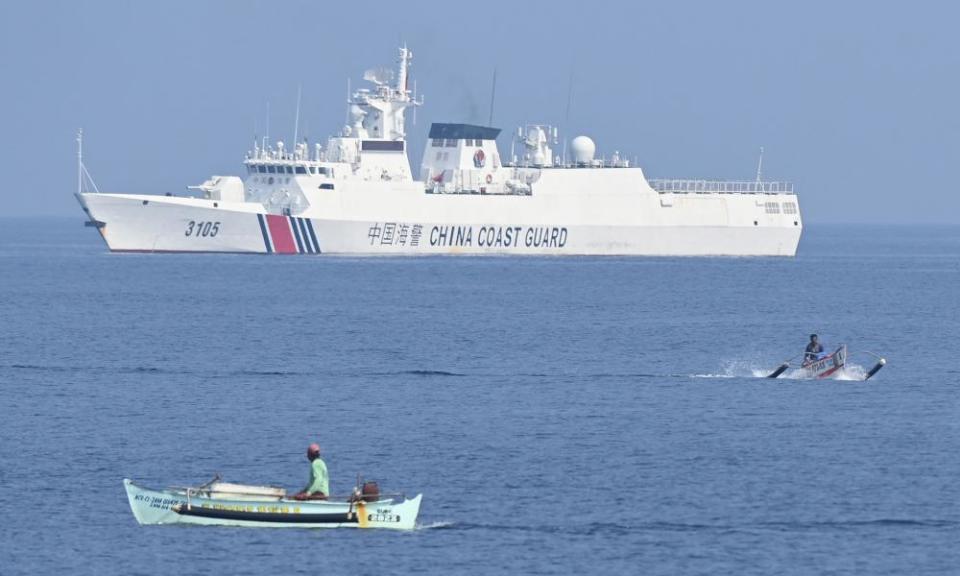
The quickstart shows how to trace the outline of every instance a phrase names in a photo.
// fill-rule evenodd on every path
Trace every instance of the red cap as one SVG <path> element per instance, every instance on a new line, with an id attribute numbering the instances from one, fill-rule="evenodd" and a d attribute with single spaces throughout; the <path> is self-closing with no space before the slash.
<path id="1" fill-rule="evenodd" d="M 313 443 L 308 446 L 307 453 L 308 458 L 317 458 L 320 454 L 320 447 L 318 443 Z"/>

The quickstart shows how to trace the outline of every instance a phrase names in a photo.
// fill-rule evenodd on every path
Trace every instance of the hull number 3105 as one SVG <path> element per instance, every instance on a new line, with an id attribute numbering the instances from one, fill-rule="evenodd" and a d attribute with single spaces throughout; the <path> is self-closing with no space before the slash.
<path id="1" fill-rule="evenodd" d="M 214 237 L 219 233 L 221 222 L 217 221 L 196 221 L 192 220 L 188 222 L 184 235 L 188 237 Z"/>

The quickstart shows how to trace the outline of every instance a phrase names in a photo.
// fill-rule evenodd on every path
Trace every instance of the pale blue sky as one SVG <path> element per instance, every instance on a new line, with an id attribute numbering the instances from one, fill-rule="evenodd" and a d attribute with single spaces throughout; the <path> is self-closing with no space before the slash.
<path id="1" fill-rule="evenodd" d="M 272 104 L 272 134 L 291 140 L 297 85 L 303 84 L 302 134 L 322 141 L 343 123 L 345 82 L 349 75 L 357 86 L 364 69 L 394 62 L 398 42 L 406 41 L 416 55 L 412 73 L 426 99 L 415 127 L 408 125 L 413 160 L 418 161 L 430 121 L 486 122 L 492 70 L 498 69 L 495 124 L 508 132 L 524 122 L 564 123 L 569 77 L 574 74 L 573 101 L 567 134 L 589 134 L 607 155 L 615 149 L 638 161 L 650 177 L 753 178 L 759 146 L 765 146 L 764 175 L 796 183 L 807 222 L 960 222 L 960 191 L 953 177 L 960 160 L 960 41 L 957 37 L 960 9 L 954 3 L 732 2 L 390 2 L 270 1 L 58 2 L 5 0 L 0 7 L 0 118 L 3 131 L 1 215 L 82 215 L 71 195 L 75 187 L 75 130 L 84 127 L 87 165 L 103 191 L 175 193 L 214 174 L 235 174 L 255 132 L 263 133 L 266 101 Z"/>

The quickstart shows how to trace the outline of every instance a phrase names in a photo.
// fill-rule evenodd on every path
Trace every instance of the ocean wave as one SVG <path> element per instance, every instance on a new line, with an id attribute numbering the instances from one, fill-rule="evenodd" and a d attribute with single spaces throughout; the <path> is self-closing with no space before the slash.
<path id="1" fill-rule="evenodd" d="M 62 372 L 71 370 L 73 368 L 57 366 L 44 366 L 29 364 L 12 364 L 5 367 L 16 370 L 37 371 Z"/>
<path id="2" fill-rule="evenodd" d="M 443 370 L 425 369 L 415 369 L 411 370 L 404 370 L 395 372 L 381 373 L 376 375 L 385 375 L 390 376 L 399 375 L 422 376 L 429 377 L 433 376 L 448 377 L 464 377 L 468 374 Z"/>
<path id="3" fill-rule="evenodd" d="M 306 375 L 309 373 L 297 371 L 273 370 L 254 370 L 249 369 L 245 370 L 240 370 L 229 373 L 230 375 L 245 376 L 274 376 L 285 377 Z"/>
<path id="4" fill-rule="evenodd" d="M 684 523 L 660 521 L 631 524 L 619 522 L 595 522 L 583 524 L 561 525 L 484 524 L 480 523 L 450 523 L 444 527 L 453 529 L 548 533 L 586 536 L 595 535 L 620 535 L 632 533 L 661 532 L 744 532 L 770 530 L 786 532 L 828 530 L 853 530 L 867 528 L 905 528 L 954 529 L 960 526 L 960 521 L 936 519 L 913 519 L 879 518 L 877 519 L 810 521 L 782 521 L 708 524 L 702 523 Z"/>
<path id="5" fill-rule="evenodd" d="M 431 523 L 423 524 L 417 524 L 414 529 L 418 531 L 423 530 L 449 529 L 457 526 L 457 523 L 448 521 L 436 521 Z"/>

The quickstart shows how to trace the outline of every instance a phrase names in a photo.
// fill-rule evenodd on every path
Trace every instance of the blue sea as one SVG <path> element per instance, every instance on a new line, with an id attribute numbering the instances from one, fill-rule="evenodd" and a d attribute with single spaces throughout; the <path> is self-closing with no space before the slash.
<path id="1" fill-rule="evenodd" d="M 960 227 L 808 226 L 795 259 L 554 258 L 458 257 L 380 258 L 112 254 L 78 218 L 0 222 L 0 574 L 172 574 L 957 574 L 960 565 Z M 389 490 L 424 495 L 418 529 L 409 533 L 343 530 L 139 527 L 129 509 L 121 482 L 126 476 L 153 487 L 202 483 L 219 472 L 226 480 L 301 488 L 308 479 L 307 444 L 321 443 L 335 492 L 347 492 L 359 473 Z M 801 351 L 812 331 L 830 347 L 845 341 L 861 371 L 882 354 L 890 363 L 872 381 L 769 379 L 758 377 Z"/>

